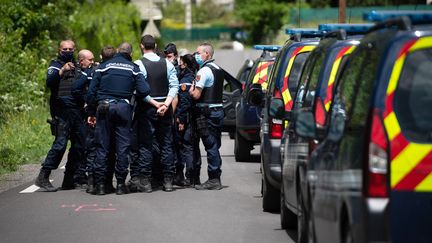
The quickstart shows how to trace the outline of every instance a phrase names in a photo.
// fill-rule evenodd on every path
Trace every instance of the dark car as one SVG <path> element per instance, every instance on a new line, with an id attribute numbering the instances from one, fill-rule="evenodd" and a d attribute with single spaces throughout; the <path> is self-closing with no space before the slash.
<path id="1" fill-rule="evenodd" d="M 315 107 L 319 106 L 319 114 L 325 116 L 326 109 L 323 100 L 329 104 L 328 98 L 332 97 L 333 84 L 345 63 L 346 59 L 359 43 L 360 38 L 359 34 L 364 33 L 373 25 L 368 24 L 366 25 L 336 24 L 338 25 L 320 25 L 318 29 L 326 32 L 319 44 L 311 53 L 306 63 L 298 86 L 292 111 L 288 112 L 288 117 L 289 124 L 284 131 L 281 146 L 284 148 L 282 156 L 282 172 L 281 197 L 281 224 L 282 228 L 291 228 L 297 225 L 299 242 L 304 242 L 307 237 L 307 207 L 308 199 L 305 192 L 307 160 L 311 151 L 314 147 L 314 143 L 309 143 L 308 139 L 299 136 L 295 131 L 297 120 L 297 112 L 305 110 L 312 111 Z M 293 213 L 298 217 L 292 217 Z"/>
<path id="2" fill-rule="evenodd" d="M 432 12 L 421 11 L 419 15 L 412 12 L 373 12 L 366 16 L 370 19 L 381 20 L 403 14 L 403 17 L 390 19 L 374 26 L 351 55 L 338 81 L 326 125 L 327 129 L 323 140 L 312 153 L 308 164 L 307 183 L 310 200 L 309 237 L 314 242 L 432 242 L 430 227 L 432 223 L 432 109 Z M 314 114 L 310 111 L 300 111 L 298 115 L 297 133 L 303 137 L 318 138 Z M 417 22 L 428 22 L 430 25 L 413 25 Z"/>
<path id="3" fill-rule="evenodd" d="M 236 161 L 251 161 L 251 151 L 254 145 L 260 144 L 259 130 L 260 132 L 260 126 L 261 108 L 259 107 L 249 105 L 247 101 L 247 95 L 254 84 L 259 84 L 265 90 L 267 86 L 267 82 L 269 70 L 271 70 L 275 57 L 273 53 L 279 50 L 281 46 L 267 45 L 257 45 L 253 47 L 264 52 L 257 58 L 245 83 L 243 91 L 238 103 L 236 105 L 236 127 L 235 138 L 234 153 Z"/>
<path id="4" fill-rule="evenodd" d="M 262 115 L 260 136 L 261 140 L 261 163 L 262 185 L 261 189 L 263 198 L 262 203 L 263 210 L 271 212 L 279 211 L 280 207 L 280 193 L 281 171 L 280 142 L 284 125 L 281 118 L 276 117 L 278 113 L 291 110 L 292 104 L 292 98 L 294 95 L 300 78 L 300 74 L 310 53 L 318 44 L 318 40 L 309 39 L 321 35 L 317 30 L 304 30 L 288 31 L 293 36 L 285 44 L 279 52 L 276 58 L 274 66 L 270 74 L 267 92 L 265 94 L 265 99 L 260 99 L 264 94 L 259 87 L 254 88 L 254 92 L 251 93 L 249 98 L 250 102 L 263 107 Z M 282 106 L 281 111 L 273 109 L 277 105 Z"/>

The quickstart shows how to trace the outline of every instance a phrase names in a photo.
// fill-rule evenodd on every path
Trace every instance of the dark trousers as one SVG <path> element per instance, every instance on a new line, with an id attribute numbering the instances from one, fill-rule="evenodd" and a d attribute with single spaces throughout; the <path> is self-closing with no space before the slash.
<path id="1" fill-rule="evenodd" d="M 65 108 L 59 109 L 54 113 L 54 119 L 57 122 L 55 139 L 42 165 L 44 169 L 52 170 L 57 169 L 66 150 L 68 141 L 69 139 L 71 142 L 71 146 L 69 150 L 66 166 L 65 174 L 74 174 L 76 170 L 80 165 L 80 163 L 84 163 L 84 150 L 86 133 L 82 113 L 79 109 L 69 108 Z"/>
<path id="2" fill-rule="evenodd" d="M 93 169 L 97 155 L 96 157 L 96 151 L 97 145 L 95 135 L 95 128 L 90 126 L 87 126 L 87 131 L 86 144 L 85 155 L 86 159 L 83 168 L 88 174 L 89 175 L 93 175 Z M 115 144 L 112 140 L 111 143 L 111 148 L 109 149 L 108 160 L 106 180 L 106 184 L 111 183 L 114 175 L 116 158 L 114 143 Z"/>
<path id="3" fill-rule="evenodd" d="M 185 124 L 185 128 L 182 132 L 178 130 L 178 125 L 176 125 L 175 136 L 175 145 L 177 160 L 176 166 L 178 169 L 182 169 L 186 167 L 186 172 L 185 174 L 187 178 L 192 178 L 199 177 L 200 173 L 201 165 L 201 158 L 199 148 L 199 140 L 196 136 L 194 130 L 193 123 L 188 123 L 190 124 Z"/>
<path id="4" fill-rule="evenodd" d="M 221 168 L 222 162 L 221 157 L 219 151 L 221 144 L 221 134 L 224 116 L 224 112 L 222 107 L 218 108 L 210 108 L 207 115 L 206 113 L 205 115 L 207 119 L 208 130 L 209 128 L 208 136 L 200 136 L 204 146 L 207 153 L 208 168 L 207 168 L 209 179 L 220 178 L 221 174 Z"/>
<path id="5" fill-rule="evenodd" d="M 96 184 L 103 184 L 106 180 L 108 155 L 112 146 L 114 146 L 116 155 L 115 174 L 118 183 L 124 183 L 128 173 L 130 144 L 131 136 L 130 125 L 131 127 L 131 116 L 132 110 L 130 104 L 121 101 L 117 102 L 109 103 L 109 107 L 105 114 L 97 113 L 96 128 L 96 135 L 95 135 L 97 143 L 96 158 L 93 168 L 95 180 Z"/>
<path id="6" fill-rule="evenodd" d="M 163 168 L 162 169 L 164 175 L 170 175 L 174 174 L 175 170 L 173 151 L 172 145 L 173 141 L 172 128 L 172 121 L 173 117 L 171 107 L 162 117 L 156 114 L 156 108 L 148 104 L 141 104 L 138 108 L 136 115 L 137 117 L 137 133 L 138 151 L 139 155 L 134 168 L 138 170 L 138 174 L 151 176 L 153 164 L 153 155 L 154 151 L 153 147 L 154 143 L 154 139 L 156 139 L 160 152 L 160 161 Z M 133 174 L 137 174 L 136 170 Z"/>

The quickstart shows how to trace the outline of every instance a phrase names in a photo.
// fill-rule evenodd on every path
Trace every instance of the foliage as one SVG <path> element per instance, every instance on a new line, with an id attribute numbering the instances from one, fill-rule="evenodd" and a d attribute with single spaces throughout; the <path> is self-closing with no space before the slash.
<path id="1" fill-rule="evenodd" d="M 253 43 L 260 43 L 266 39 L 271 39 L 275 36 L 277 31 L 282 27 L 283 21 L 283 17 L 287 14 L 288 10 L 288 4 L 279 3 L 274 0 L 235 0 L 235 13 L 238 18 L 243 21 L 245 28 L 249 31 L 250 35 L 250 41 Z"/>
<path id="2" fill-rule="evenodd" d="M 108 45 L 117 46 L 123 42 L 128 42 L 135 46 L 134 50 L 137 58 L 140 54 L 139 44 L 140 39 L 140 27 L 141 21 L 139 13 L 132 5 L 126 5 L 121 1 L 100 1 L 86 1 L 69 18 L 71 23 L 70 26 L 73 33 L 73 38 L 76 42 L 79 48 L 85 48 L 91 50 L 98 58 L 101 49 L 103 46 Z"/>
<path id="3" fill-rule="evenodd" d="M 35 107 L 33 110 L 17 113 L 13 115 L 8 115 L 5 123 L 0 126 L 0 174 L 17 169 L 18 165 L 26 163 L 33 163 L 39 160 L 42 156 L 46 154 L 53 140 L 50 134 L 49 127 L 46 122 L 48 111 L 46 107 Z"/>
<path id="4" fill-rule="evenodd" d="M 426 1 L 422 0 L 368 0 L 346 0 L 346 6 L 352 7 L 367 6 L 390 6 L 418 4 L 425 4 Z M 311 7 L 317 8 L 326 7 L 338 7 L 339 1 L 340 0 L 310 0 L 306 1 L 311 5 Z"/>

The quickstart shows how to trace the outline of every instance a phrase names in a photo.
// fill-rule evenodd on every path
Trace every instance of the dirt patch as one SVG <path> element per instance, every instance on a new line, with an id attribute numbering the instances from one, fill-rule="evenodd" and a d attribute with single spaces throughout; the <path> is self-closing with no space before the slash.
<path id="1" fill-rule="evenodd" d="M 2 192 L 23 184 L 31 181 L 35 180 L 42 165 L 38 164 L 28 164 L 20 166 L 18 170 L 14 172 L 0 176 L 0 192 Z"/>

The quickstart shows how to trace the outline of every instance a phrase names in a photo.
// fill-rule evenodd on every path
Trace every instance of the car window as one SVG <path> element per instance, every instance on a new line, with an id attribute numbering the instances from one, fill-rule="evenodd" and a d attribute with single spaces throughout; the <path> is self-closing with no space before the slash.
<path id="1" fill-rule="evenodd" d="M 316 58 L 316 60 L 313 66 L 312 67 L 309 81 L 306 85 L 306 90 L 304 99 L 303 104 L 303 106 L 311 107 L 313 105 L 316 89 L 318 82 L 319 75 L 323 67 L 323 63 L 326 55 L 325 56 L 325 51 L 322 49 L 320 49 Z"/>
<path id="2" fill-rule="evenodd" d="M 432 143 L 432 109 L 426 107 L 432 107 L 432 49 L 424 49 L 410 53 L 406 58 L 396 91 L 395 90 L 394 105 L 395 112 L 403 133 L 408 140 L 420 143 Z"/>
<path id="3" fill-rule="evenodd" d="M 300 79 L 301 73 L 305 65 L 307 59 L 310 54 L 310 52 L 303 52 L 305 53 L 301 53 L 296 56 L 292 66 L 290 74 L 289 73 L 288 87 L 291 97 L 294 97 Z"/>

